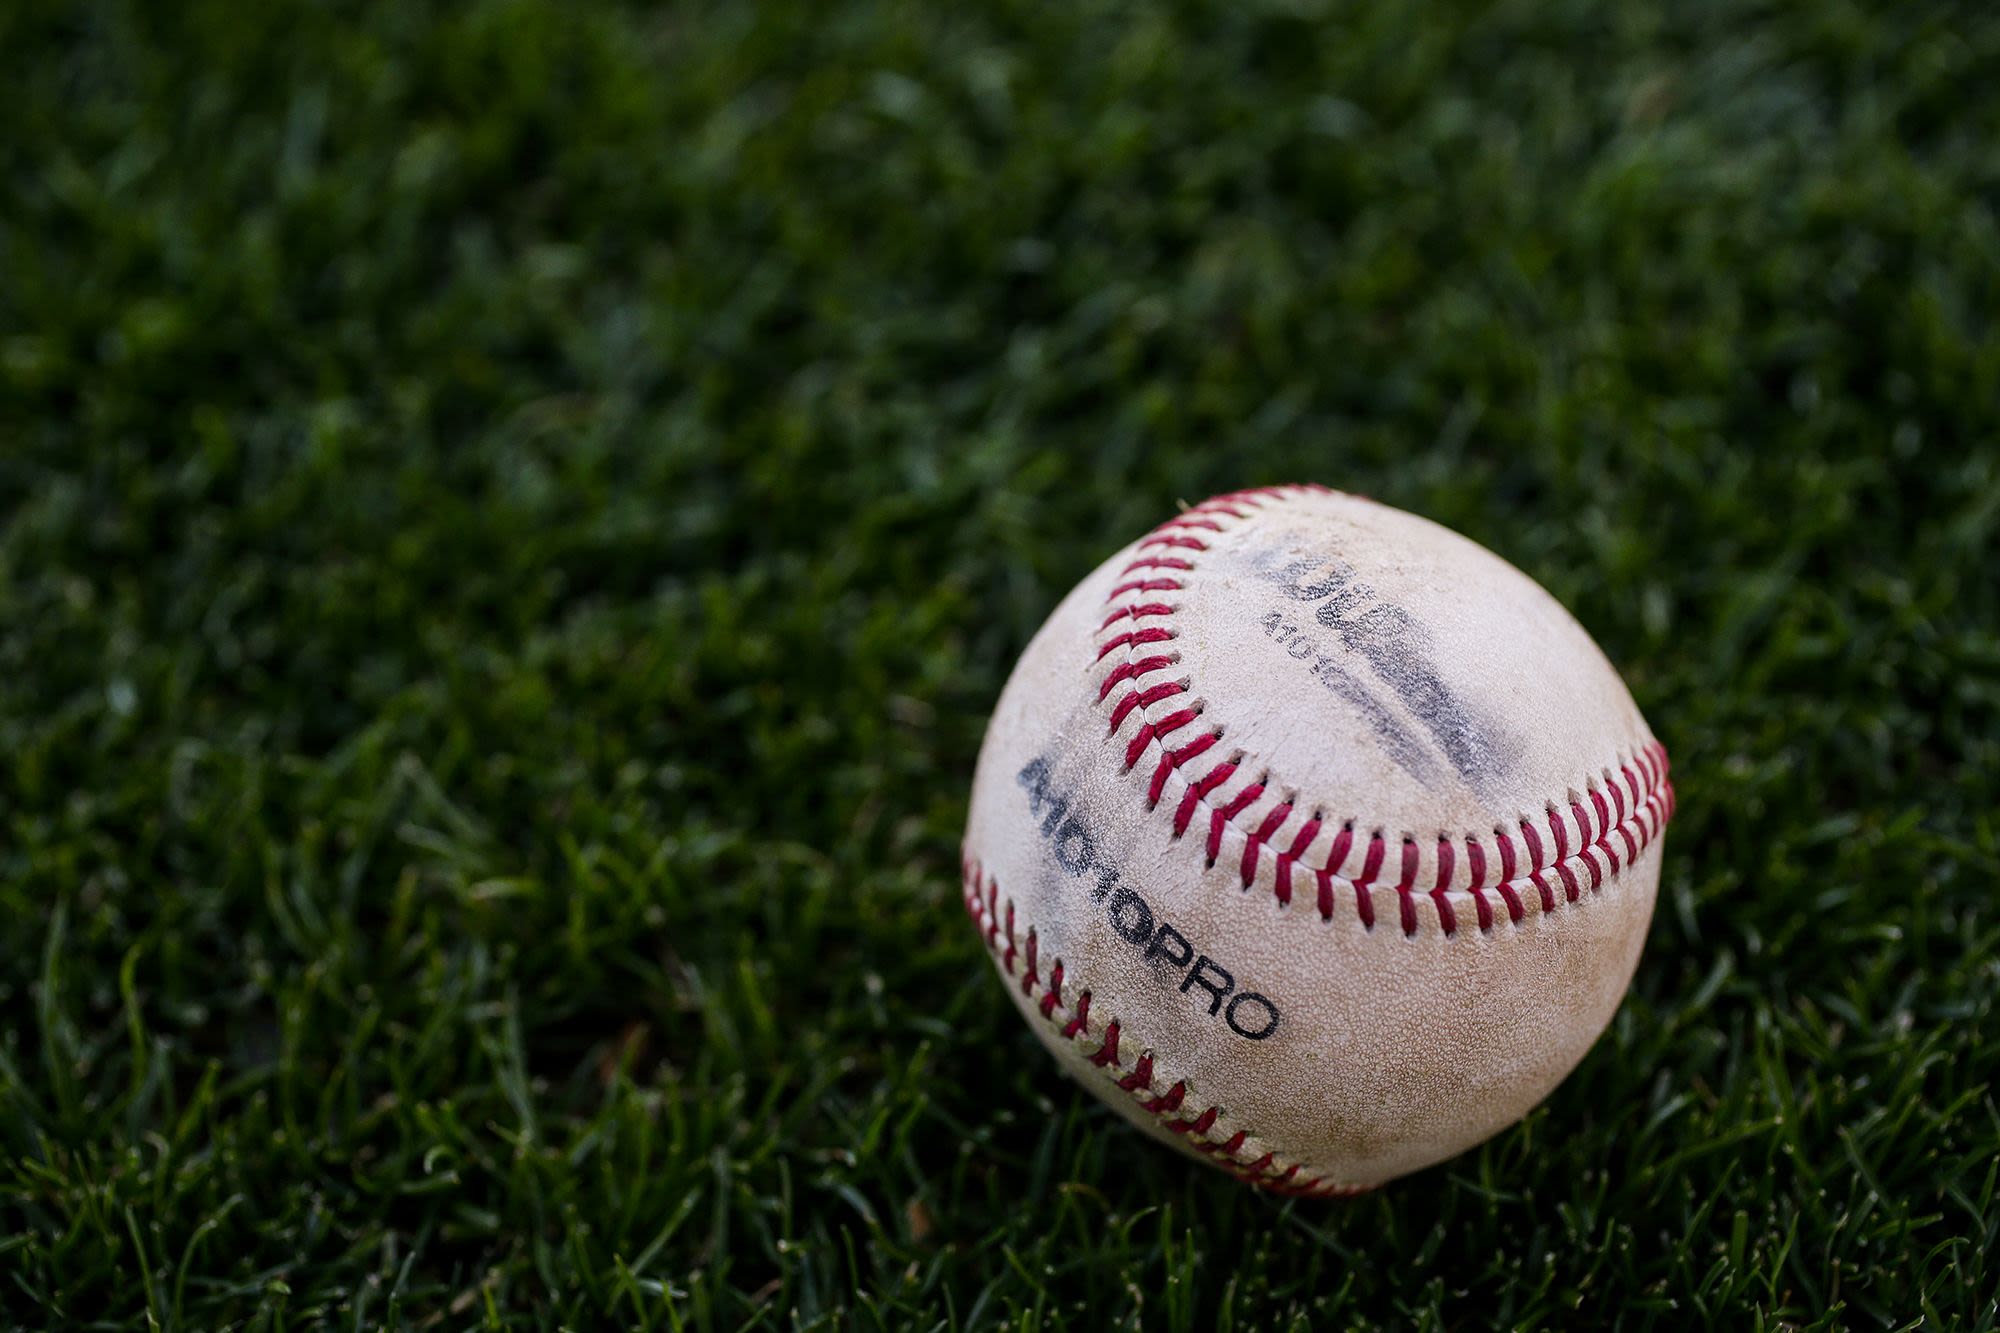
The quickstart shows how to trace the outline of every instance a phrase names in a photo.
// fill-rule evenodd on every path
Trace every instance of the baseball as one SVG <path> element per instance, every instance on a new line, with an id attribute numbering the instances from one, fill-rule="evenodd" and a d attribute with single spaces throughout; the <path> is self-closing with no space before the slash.
<path id="1" fill-rule="evenodd" d="M 1355 1193 L 1466 1150 L 1523 1116 L 1579 1062 L 1621 1002 L 1649 928 L 1672 793 L 1665 756 L 1616 672 L 1579 624 L 1535 582 L 1484 548 L 1432 522 L 1366 499 L 1309 485 L 1219 495 L 1178 515 L 1113 556 L 1069 594 L 1030 643 L 1003 692 L 978 759 L 965 844 L 965 902 L 1022 1017 L 1071 1075 L 1149 1134 L 1259 1187 L 1305 1196 Z"/>

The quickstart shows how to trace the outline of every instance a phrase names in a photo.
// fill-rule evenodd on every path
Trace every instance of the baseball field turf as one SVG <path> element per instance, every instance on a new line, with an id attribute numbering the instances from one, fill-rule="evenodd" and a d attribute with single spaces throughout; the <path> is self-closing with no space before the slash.
<path id="1" fill-rule="evenodd" d="M 1984 4 L 1346 0 L 1161 4 L 134 4 L 12 0 L 0 27 L 0 1325 L 46 1329 L 1994 1329 L 2000 1244 L 2000 14 Z M 1112 548 L 1211 492 L 1289 480 L 1364 492 L 1462 530 L 1545 583 L 1598 638 L 1672 754 L 1679 797 L 1647 953 L 1607 1036 L 1541 1108 L 1476 1151 L 1349 1203 L 1271 1199 L 1150 1144 L 1060 1074 L 1010 1007 L 959 904 L 959 841 L 975 749 L 1008 667 L 1057 598 Z"/>

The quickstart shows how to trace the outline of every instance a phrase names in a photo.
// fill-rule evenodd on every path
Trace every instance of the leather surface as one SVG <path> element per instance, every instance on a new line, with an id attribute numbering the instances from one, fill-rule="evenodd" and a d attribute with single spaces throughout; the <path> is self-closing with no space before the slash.
<path id="1" fill-rule="evenodd" d="M 1608 1021 L 1630 981 L 1652 913 L 1669 792 L 1651 733 L 1612 667 L 1578 624 L 1534 582 L 1486 550 L 1428 521 L 1366 500 L 1314 489 L 1286 488 L 1213 500 L 1115 554 L 1067 596 L 1022 655 L 992 718 L 975 777 L 965 852 L 1009 928 L 986 924 L 1016 1004 L 1065 1068 L 1150 1134 L 1261 1179 L 1369 1186 L 1460 1152 L 1521 1117 L 1577 1064 Z M 1148 1055 L 1151 1092 L 1180 1087 L 1176 1114 L 1118 1085 Z M 1499 895 L 1502 848 L 1519 870 L 1539 848 L 1540 882 L 1514 875 L 1518 911 Z M 1115 1060 L 1093 1062 L 1112 1022 L 1120 1028 Z M 1041 1004 L 1055 962 L 1064 969 L 1059 1004 Z"/>

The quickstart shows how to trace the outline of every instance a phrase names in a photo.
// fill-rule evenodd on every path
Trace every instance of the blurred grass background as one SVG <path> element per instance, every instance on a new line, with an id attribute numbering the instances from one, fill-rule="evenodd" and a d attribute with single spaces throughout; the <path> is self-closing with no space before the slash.
<path id="1" fill-rule="evenodd" d="M 22 1328 L 1907 1328 L 1993 1329 L 1999 1243 L 2000 556 L 2000 15 L 1980 4 L 1334 0 L 1154 4 L 235 4 L 12 1 L 0 17 L 0 1321 Z M 1115 544 L 1211 491 L 1290 479 L 1360 490 L 1456 526 L 1539 577 L 1596 633 L 1674 754 L 1681 798 L 1648 957 L 1606 1041 L 1543 1109 L 1478 1151 L 1351 1205 L 1273 1202 L 1147 1145 L 1060 1077 L 1004 1002 L 957 904 L 956 846 L 974 749 L 1008 665 L 1057 597 Z"/>

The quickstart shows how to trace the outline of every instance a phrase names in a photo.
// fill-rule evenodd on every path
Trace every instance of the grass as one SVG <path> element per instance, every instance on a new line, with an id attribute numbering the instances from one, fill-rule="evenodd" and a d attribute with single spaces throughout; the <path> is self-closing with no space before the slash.
<path id="1" fill-rule="evenodd" d="M 2000 1278 L 2000 226 L 2000 15 L 1981 5 L 1321 2 L 934 5 L 134 4 L 16 0 L 0 16 L 0 1322 L 24 1328 L 1459 1328 L 1994 1329 Z M 1481 1149 L 1351 1205 L 1269 1201 L 1148 1145 L 1058 1074 L 1008 1007 L 957 904 L 957 840 L 982 722 L 1015 655 L 1060 594 L 1118 542 L 1213 490 L 1297 478 L 1363 491 L 1454 525 L 1541 578 L 1606 645 L 1675 758 L 1681 796 L 1647 957 L 1605 1041 L 1543 1108 Z"/>

